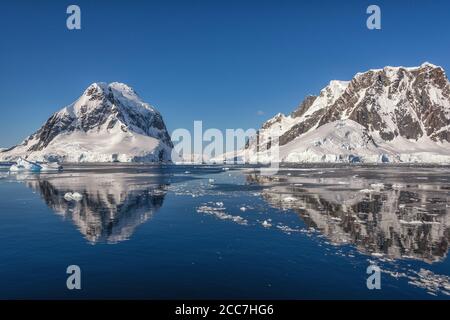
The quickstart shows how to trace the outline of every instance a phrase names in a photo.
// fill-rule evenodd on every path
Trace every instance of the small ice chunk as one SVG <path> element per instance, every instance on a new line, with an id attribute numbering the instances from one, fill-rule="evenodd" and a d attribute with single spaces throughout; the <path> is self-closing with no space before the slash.
<path id="1" fill-rule="evenodd" d="M 81 201 L 83 199 L 83 195 L 77 192 L 72 193 L 70 192 L 69 192 L 64 195 L 64 199 L 67 201 Z"/>
<path id="2" fill-rule="evenodd" d="M 211 178 L 210 177 L 208 181 L 210 184 L 214 184 L 215 180 L 216 179 Z"/>
<path id="3" fill-rule="evenodd" d="M 384 255 L 381 253 L 374 252 L 370 254 L 373 256 L 376 257 L 381 257 Z"/>
<path id="4" fill-rule="evenodd" d="M 64 196 L 64 199 L 67 201 L 71 201 L 73 200 L 72 195 L 72 193 L 68 192 L 70 193 L 66 193 Z"/>
<path id="5" fill-rule="evenodd" d="M 273 225 L 266 220 L 265 219 L 262 223 L 262 226 L 266 228 L 268 228 L 272 226 Z"/>
<path id="6" fill-rule="evenodd" d="M 244 207 L 240 207 L 240 210 L 244 212 L 248 209 L 247 208 L 243 206 Z"/>

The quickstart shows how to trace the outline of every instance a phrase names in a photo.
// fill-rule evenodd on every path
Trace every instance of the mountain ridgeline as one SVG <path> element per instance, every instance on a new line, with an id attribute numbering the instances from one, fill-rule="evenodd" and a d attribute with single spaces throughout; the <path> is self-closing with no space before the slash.
<path id="1" fill-rule="evenodd" d="M 351 81 L 333 81 L 316 96 L 309 96 L 288 116 L 278 114 L 263 124 L 257 135 L 250 140 L 244 151 L 251 161 L 276 161 L 270 151 L 274 138 L 279 138 L 279 161 L 283 162 L 433 162 L 448 163 L 450 159 L 450 85 L 443 68 L 425 62 L 422 66 L 410 68 L 400 67 L 388 67 L 356 74 Z"/>

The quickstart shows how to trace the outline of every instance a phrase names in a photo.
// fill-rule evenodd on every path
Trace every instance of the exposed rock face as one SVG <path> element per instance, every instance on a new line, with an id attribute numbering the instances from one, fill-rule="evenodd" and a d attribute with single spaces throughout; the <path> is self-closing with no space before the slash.
<path id="1" fill-rule="evenodd" d="M 288 116 L 280 114 L 264 123 L 259 133 L 258 142 L 266 147 L 268 139 L 273 140 L 274 136 L 279 136 L 279 146 L 287 146 L 307 133 L 317 130 L 325 125 L 339 121 L 354 122 L 364 127 L 376 145 L 384 145 L 395 154 L 395 149 L 405 141 L 410 147 L 413 142 L 420 146 L 421 151 L 427 151 L 424 145 L 433 143 L 433 151 L 440 148 L 445 149 L 450 141 L 450 84 L 442 68 L 425 62 L 419 67 L 412 68 L 396 67 L 387 67 L 377 70 L 370 70 L 364 73 L 358 73 L 350 82 L 336 81 L 331 81 L 329 85 L 322 90 L 319 96 L 308 96 L 298 108 Z M 248 144 L 247 150 L 256 150 L 256 139 L 252 139 Z M 380 154 L 386 151 L 381 149 Z"/>
<path id="2" fill-rule="evenodd" d="M 416 140 L 425 135 L 436 141 L 450 141 L 447 134 L 442 135 L 442 130 L 446 128 L 446 133 L 450 124 L 450 118 L 447 113 L 450 106 L 450 86 L 442 68 L 427 64 L 425 64 L 418 68 L 386 68 L 359 74 L 352 79 L 343 95 L 332 105 L 328 107 L 324 115 L 320 120 L 319 125 L 346 118 L 356 121 L 372 131 L 377 131 L 382 139 L 389 141 L 398 136 Z"/>
<path id="3" fill-rule="evenodd" d="M 156 109 L 141 100 L 133 89 L 124 84 L 118 83 L 94 83 L 88 87 L 80 98 L 75 102 L 52 115 L 38 131 L 30 136 L 21 144 L 0 153 L 0 159 L 12 160 L 19 156 L 40 160 L 46 160 L 55 159 L 72 162 L 87 161 L 169 161 L 173 145 L 161 115 Z"/>

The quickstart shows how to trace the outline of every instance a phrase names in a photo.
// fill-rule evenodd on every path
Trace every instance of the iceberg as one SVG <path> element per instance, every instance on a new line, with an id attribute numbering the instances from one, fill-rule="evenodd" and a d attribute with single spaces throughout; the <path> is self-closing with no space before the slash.
<path id="1" fill-rule="evenodd" d="M 16 162 L 16 164 L 13 164 L 9 169 L 9 171 L 14 172 L 23 171 L 40 172 L 42 168 L 42 166 L 34 162 L 32 162 L 22 158 L 19 158 Z"/>

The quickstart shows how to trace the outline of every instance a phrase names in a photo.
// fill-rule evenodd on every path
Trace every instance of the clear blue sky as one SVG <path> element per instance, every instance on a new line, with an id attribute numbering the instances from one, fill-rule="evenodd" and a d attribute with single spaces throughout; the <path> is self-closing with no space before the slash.
<path id="1" fill-rule="evenodd" d="M 332 79 L 348 80 L 357 72 L 389 65 L 413 66 L 429 61 L 450 70 L 450 1 L 366 1 L 362 0 L 322 1 L 243 0 L 175 1 L 13 1 L 2 1 L 0 8 L 0 147 L 14 145 L 37 129 L 54 112 L 75 100 L 90 83 L 120 81 L 131 85 L 147 101 L 160 110 L 170 130 L 181 127 L 191 128 L 194 120 L 204 120 L 204 127 L 227 128 L 254 128 L 277 112 L 291 112 L 307 94 L 315 94 Z M 82 12 L 82 31 L 69 31 L 66 27 L 66 9 L 69 4 L 79 4 Z M 371 4 L 378 4 L 382 11 L 382 31 L 371 31 L 366 28 L 366 7 Z M 264 111 L 264 115 L 258 114 L 258 110 Z"/>

